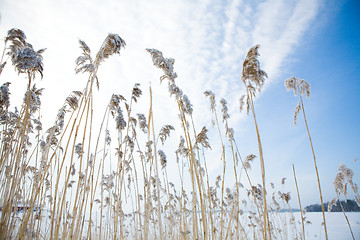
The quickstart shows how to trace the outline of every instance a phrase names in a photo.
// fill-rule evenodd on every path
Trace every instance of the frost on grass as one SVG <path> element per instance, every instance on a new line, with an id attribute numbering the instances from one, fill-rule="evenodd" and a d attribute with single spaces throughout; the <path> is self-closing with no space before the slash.
<path id="1" fill-rule="evenodd" d="M 175 71 L 174 73 L 174 68 L 175 60 L 172 58 L 164 58 L 162 52 L 156 49 L 149 49 L 149 48 L 145 50 L 150 53 L 152 58 L 152 59 L 154 65 L 162 70 L 163 70 L 164 74 L 160 79 L 161 81 L 167 78 L 171 83 L 174 83 L 175 78 L 177 78 L 177 75 Z"/>
<path id="2" fill-rule="evenodd" d="M 12 63 L 15 67 L 19 74 L 22 73 L 29 73 L 33 78 L 37 72 L 40 73 L 41 77 L 43 77 L 43 65 L 42 61 L 43 59 L 42 54 L 45 50 L 46 49 L 41 49 L 37 51 L 33 49 L 32 45 L 27 43 L 26 47 L 17 50 L 16 55 L 12 56 Z"/>

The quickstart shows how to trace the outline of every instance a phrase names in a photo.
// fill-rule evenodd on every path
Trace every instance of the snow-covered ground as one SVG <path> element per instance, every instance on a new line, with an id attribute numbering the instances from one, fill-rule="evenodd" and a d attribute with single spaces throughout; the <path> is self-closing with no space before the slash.
<path id="1" fill-rule="evenodd" d="M 342 212 L 326 212 L 325 214 L 328 236 L 329 240 L 348 240 L 352 239 L 352 237 L 348 225 L 344 216 Z M 310 221 L 312 224 L 305 224 L 305 233 L 306 239 L 325 239 L 325 236 L 323 228 L 321 224 L 323 220 L 322 217 L 322 213 L 314 212 L 309 212 L 305 214 L 305 221 Z M 347 212 L 346 214 L 349 220 L 355 239 L 360 239 L 360 212 Z M 293 215 L 299 220 L 301 219 L 300 212 L 297 212 Z"/>
<path id="2" fill-rule="evenodd" d="M 348 225 L 344 216 L 342 212 L 332 212 L 330 213 L 326 212 L 326 220 L 328 236 L 329 240 L 351 240 L 352 238 Z M 304 215 L 306 224 L 305 222 L 305 239 L 312 240 L 325 239 L 324 228 L 322 225 L 322 221 L 323 221 L 321 212 L 308 212 Z M 355 239 L 360 240 L 360 212 L 347 212 L 346 214 L 350 223 Z M 45 216 L 50 214 L 48 212 L 43 210 L 44 219 L 42 233 L 43 236 L 47 236 L 49 233 L 49 229 L 45 226 L 48 226 L 50 220 Z M 296 219 L 296 230 L 299 234 L 302 230 L 300 219 L 301 219 L 300 212 L 294 212 L 293 214 Z M 287 218 L 289 220 L 291 215 L 288 211 L 283 213 L 279 213 L 279 217 L 283 219 Z M 282 238 L 287 235 L 289 240 L 295 235 L 291 233 L 291 226 L 289 223 L 288 228 L 288 234 L 282 235 Z M 16 214 L 17 218 L 23 216 L 21 211 Z M 244 218 L 246 218 L 247 214 L 243 214 Z M 84 232 L 86 235 L 86 225 Z M 94 219 L 96 222 L 97 214 Z M 245 221 L 247 219 L 242 219 Z"/>

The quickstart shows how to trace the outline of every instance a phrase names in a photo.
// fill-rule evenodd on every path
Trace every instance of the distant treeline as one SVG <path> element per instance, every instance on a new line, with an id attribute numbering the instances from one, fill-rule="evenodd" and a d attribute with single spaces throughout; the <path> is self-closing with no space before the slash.
<path id="1" fill-rule="evenodd" d="M 354 200 L 349 200 L 345 201 L 341 201 L 341 203 L 343 207 L 346 212 L 360 212 L 360 208 Z M 311 204 L 313 205 L 306 206 L 305 209 L 308 212 L 322 212 L 321 205 L 319 204 Z M 331 212 L 341 212 L 342 210 L 338 200 L 332 207 Z M 327 212 L 328 208 L 329 202 L 325 203 L 324 202 L 324 207 Z"/>

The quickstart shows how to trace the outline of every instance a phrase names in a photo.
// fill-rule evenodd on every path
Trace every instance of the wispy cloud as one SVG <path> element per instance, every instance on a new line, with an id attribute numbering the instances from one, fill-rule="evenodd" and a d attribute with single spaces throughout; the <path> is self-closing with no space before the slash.
<path id="1" fill-rule="evenodd" d="M 228 101 L 233 125 L 239 124 L 238 100 L 243 88 L 240 78 L 243 60 L 248 49 L 255 44 L 261 44 L 260 54 L 263 68 L 270 75 L 269 84 L 279 74 L 288 57 L 303 39 L 309 27 L 315 20 L 319 10 L 320 0 L 302 0 L 292 1 L 280 0 L 252 1 L 181 0 L 169 1 L 159 0 L 147 1 L 143 0 L 113 1 L 108 0 L 100 1 L 7 1 L 3 2 L 0 32 L 3 37 L 8 29 L 15 27 L 23 29 L 36 49 L 45 47 L 48 49 L 44 55 L 45 75 L 42 84 L 46 89 L 44 96 L 49 98 L 43 101 L 43 110 L 53 117 L 68 93 L 73 90 L 80 90 L 86 81 L 86 76 L 74 76 L 74 60 L 80 53 L 78 47 L 77 38 L 86 41 L 95 54 L 108 32 L 117 33 L 126 40 L 127 45 L 121 56 L 107 60 L 99 71 L 100 89 L 96 104 L 99 109 L 104 108 L 112 93 L 128 94 L 135 82 L 139 82 L 146 92 L 150 81 L 155 95 L 154 103 L 157 111 L 155 116 L 161 124 L 176 118 L 177 112 L 173 102 L 168 100 L 166 85 L 160 86 L 159 79 L 161 72 L 153 66 L 145 48 L 156 48 L 162 51 L 166 57 L 176 58 L 175 68 L 179 75 L 178 84 L 189 97 L 195 107 L 194 112 L 198 125 L 209 124 L 209 120 L 200 121 L 207 116 L 208 103 L 202 92 L 209 89 L 216 93 L 219 101 L 224 96 Z M 148 96 L 144 95 L 144 107 L 139 107 L 139 111 L 147 112 Z M 1 77 L 17 78 L 8 71 Z"/>
<path id="2" fill-rule="evenodd" d="M 273 1 L 275 0 L 265 2 L 259 5 L 256 17 L 258 19 L 255 24 L 255 29 L 252 33 L 254 40 L 259 42 L 263 46 L 262 51 L 264 66 L 270 75 L 271 76 L 276 76 L 278 75 L 285 60 L 296 48 L 300 41 L 302 41 L 305 36 L 306 31 L 313 22 L 314 21 L 319 9 L 320 1 L 303 0 L 297 1 Z"/>

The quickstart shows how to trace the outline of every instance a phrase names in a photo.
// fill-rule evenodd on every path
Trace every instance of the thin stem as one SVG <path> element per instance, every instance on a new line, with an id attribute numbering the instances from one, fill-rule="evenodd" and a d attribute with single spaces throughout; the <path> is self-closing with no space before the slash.
<path id="1" fill-rule="evenodd" d="M 157 158 L 156 144 L 155 143 L 154 146 L 154 151 L 155 163 L 156 181 L 157 189 L 158 201 L 158 211 L 159 231 L 160 239 L 162 240 L 163 238 L 161 212 L 160 186 L 159 181 Z M 151 125 L 153 133 L 153 138 L 154 144 L 155 142 L 155 138 L 154 123 L 154 119 L 153 112 L 151 112 L 151 121 L 152 125 Z M 151 110 L 152 108 L 152 90 L 150 86 L 150 100 Z"/>
<path id="2" fill-rule="evenodd" d="M 327 229 L 326 224 L 324 207 L 322 193 L 320 183 L 320 179 L 318 171 L 316 159 L 312 141 L 308 125 L 302 99 L 301 95 L 299 95 L 300 97 L 300 101 L 303 114 L 306 127 L 310 143 L 313 157 L 314 161 L 315 170 L 316 172 L 318 185 L 320 197 L 321 202 L 322 212 L 323 217 L 325 234 L 326 240 L 328 240 Z"/>
<path id="3" fill-rule="evenodd" d="M 349 227 L 350 232 L 352 236 L 353 240 L 355 240 L 355 238 L 351 227 L 347 216 L 344 209 L 342 204 L 339 198 L 339 193 L 338 195 L 338 200 L 340 205 L 345 218 Z"/>
<path id="4" fill-rule="evenodd" d="M 292 166 L 294 178 L 297 192 L 299 204 L 301 217 L 302 228 L 303 238 L 305 240 L 305 235 L 304 220 L 302 208 L 300 197 L 300 195 L 299 191 L 296 177 L 294 163 Z"/>
<path id="5" fill-rule="evenodd" d="M 265 239 L 267 239 L 267 234 L 269 235 L 269 239 L 271 239 L 271 236 L 269 220 L 267 208 L 266 192 L 265 185 L 265 168 L 263 154 L 260 136 L 258 127 L 256 119 L 255 111 L 253 101 L 253 97 L 251 92 L 247 93 L 250 95 L 250 101 L 251 109 L 253 114 L 254 122 L 256 130 L 257 135 L 259 152 L 261 169 L 262 177 L 263 188 L 264 208 L 264 212 L 263 216 L 264 220 L 264 229 Z"/>

